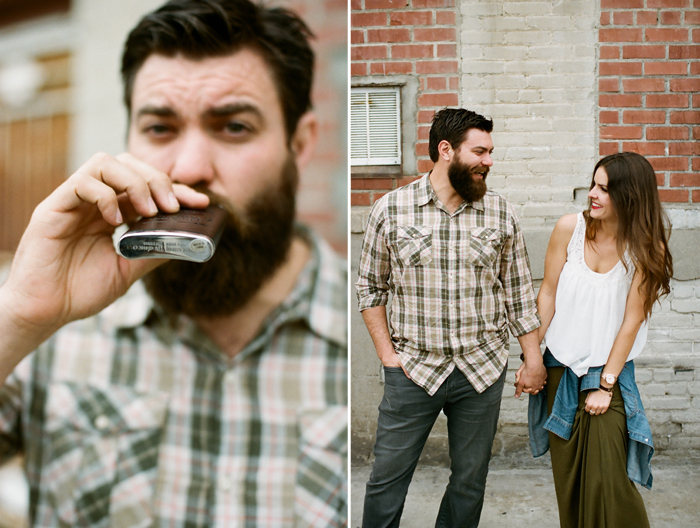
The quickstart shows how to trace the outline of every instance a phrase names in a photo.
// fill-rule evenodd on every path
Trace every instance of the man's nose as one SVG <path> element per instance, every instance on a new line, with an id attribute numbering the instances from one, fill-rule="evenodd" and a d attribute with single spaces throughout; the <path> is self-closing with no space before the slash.
<path id="1" fill-rule="evenodd" d="M 483 157 L 482 164 L 485 166 L 490 167 L 493 165 L 493 161 L 490 154 L 485 154 L 484 159 Z"/>
<path id="2" fill-rule="evenodd" d="M 176 146 L 176 150 L 174 154 L 174 160 L 169 174 L 172 181 L 191 186 L 201 183 L 209 184 L 215 177 L 215 172 L 210 145 L 207 137 L 203 133 L 196 131 L 192 131 L 183 135 Z"/>

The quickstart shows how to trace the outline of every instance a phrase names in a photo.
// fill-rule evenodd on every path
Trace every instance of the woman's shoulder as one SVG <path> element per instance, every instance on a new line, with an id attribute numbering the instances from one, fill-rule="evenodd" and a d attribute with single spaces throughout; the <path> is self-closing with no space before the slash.
<path id="1" fill-rule="evenodd" d="M 558 237 L 565 238 L 568 243 L 575 230 L 579 220 L 579 213 L 575 213 L 562 216 L 557 222 L 553 231 L 553 235 Z"/>

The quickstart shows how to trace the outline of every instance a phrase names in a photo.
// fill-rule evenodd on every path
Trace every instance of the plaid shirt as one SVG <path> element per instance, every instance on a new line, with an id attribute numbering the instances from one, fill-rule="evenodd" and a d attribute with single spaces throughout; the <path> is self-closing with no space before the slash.
<path id="1" fill-rule="evenodd" d="M 412 380 L 433 395 L 455 367 L 459 368 L 479 393 L 498 379 L 506 363 L 508 354 L 508 327 L 516 337 L 540 327 L 524 240 L 514 212 L 505 199 L 490 190 L 479 202 L 461 204 L 451 215 L 438 199 L 427 176 L 382 197 L 371 209 L 360 258 L 357 288 L 360 310 L 387 304 L 391 291 L 390 330 L 394 347 Z"/>
<path id="2" fill-rule="evenodd" d="M 66 326 L 21 363 L 0 392 L 0 453 L 4 458 L 23 448 L 30 491 L 30 516 L 33 527 L 234 527 L 347 526 L 347 267 L 324 242 L 312 237 L 313 257 L 285 302 L 268 318 L 258 336 L 232 359 L 226 358 L 192 321 L 181 317 L 174 328 L 160 315 L 140 283 L 99 315 Z"/>

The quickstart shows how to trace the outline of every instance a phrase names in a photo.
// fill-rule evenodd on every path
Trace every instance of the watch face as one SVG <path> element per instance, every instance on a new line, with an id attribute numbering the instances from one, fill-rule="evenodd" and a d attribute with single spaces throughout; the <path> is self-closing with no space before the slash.
<path id="1" fill-rule="evenodd" d="M 614 384 L 615 380 L 615 376 L 610 374 L 608 374 L 604 376 L 605 381 L 610 384 Z"/>

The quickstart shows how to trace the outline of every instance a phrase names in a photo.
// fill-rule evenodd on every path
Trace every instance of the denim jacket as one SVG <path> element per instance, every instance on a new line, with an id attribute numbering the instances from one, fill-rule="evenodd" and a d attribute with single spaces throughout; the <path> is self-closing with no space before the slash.
<path id="1" fill-rule="evenodd" d="M 535 395 L 530 395 L 528 413 L 530 444 L 534 458 L 545 454 L 549 448 L 548 430 L 566 440 L 570 438 L 578 404 L 578 391 L 598 390 L 603 366 L 591 368 L 580 379 L 568 367 L 561 379 L 554 402 L 551 415 L 548 416 L 546 389 Z M 652 485 L 651 462 L 654 450 L 650 426 L 645 414 L 635 379 L 633 361 L 628 361 L 619 376 L 618 381 L 625 408 L 628 433 L 627 470 L 629 479 L 649 489 Z M 563 367 L 547 349 L 543 358 L 545 367 Z"/>

